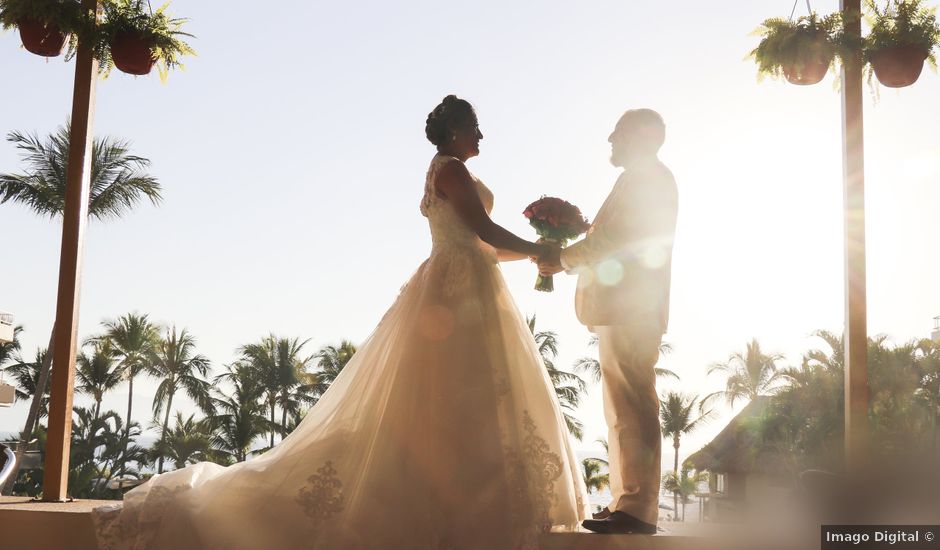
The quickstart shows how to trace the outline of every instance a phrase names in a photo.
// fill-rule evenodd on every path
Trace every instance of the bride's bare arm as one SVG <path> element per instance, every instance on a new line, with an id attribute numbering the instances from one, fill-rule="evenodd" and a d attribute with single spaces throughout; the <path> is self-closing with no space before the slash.
<path id="1" fill-rule="evenodd" d="M 484 241 L 498 250 L 517 254 L 523 257 L 540 256 L 545 252 L 547 245 L 538 244 L 521 238 L 492 221 L 483 206 L 469 172 L 461 162 L 450 162 L 442 167 L 435 180 L 435 188 L 451 203 L 462 220 Z"/>
<path id="2" fill-rule="evenodd" d="M 498 260 L 501 262 L 505 262 L 522 260 L 531 258 L 530 256 L 508 250 L 502 249 L 498 249 L 497 254 Z"/>

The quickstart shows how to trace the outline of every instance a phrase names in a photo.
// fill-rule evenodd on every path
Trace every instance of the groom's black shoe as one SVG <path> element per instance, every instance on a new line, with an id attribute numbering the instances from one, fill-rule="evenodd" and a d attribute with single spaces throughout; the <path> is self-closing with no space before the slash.
<path id="1" fill-rule="evenodd" d="M 596 533 L 607 534 L 637 534 L 654 535 L 657 531 L 656 525 L 643 522 L 632 516 L 620 511 L 614 511 L 605 519 L 587 519 L 582 522 L 582 526 L 587 529 Z"/>

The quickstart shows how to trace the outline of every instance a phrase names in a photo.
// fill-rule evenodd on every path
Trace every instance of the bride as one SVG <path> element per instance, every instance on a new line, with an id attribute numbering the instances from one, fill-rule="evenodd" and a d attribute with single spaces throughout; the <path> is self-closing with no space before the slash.
<path id="1" fill-rule="evenodd" d="M 498 267 L 498 261 L 541 256 L 545 246 L 518 238 L 489 219 L 494 194 L 464 166 L 466 160 L 479 154 L 480 133 L 475 112 L 469 102 L 450 95 L 428 115 L 425 134 L 438 149 L 429 166 L 420 211 L 428 218 L 433 245 L 430 256 L 418 269 L 374 331 L 325 394 L 287 438 L 259 458 L 227 467 L 205 462 L 154 477 L 125 495 L 123 504 L 96 509 L 94 517 L 101 549 L 297 549 L 512 549 L 536 547 L 539 532 L 575 529 L 586 513 L 586 493 L 560 408 L 528 327 L 517 310 Z"/>

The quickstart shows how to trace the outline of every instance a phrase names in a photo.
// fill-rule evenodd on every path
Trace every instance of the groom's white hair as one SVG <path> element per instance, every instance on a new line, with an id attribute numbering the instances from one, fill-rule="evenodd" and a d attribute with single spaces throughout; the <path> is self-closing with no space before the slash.
<path id="1" fill-rule="evenodd" d="M 621 116 L 621 121 L 629 120 L 633 122 L 637 123 L 637 127 L 648 140 L 648 144 L 656 150 L 660 148 L 664 142 L 665 138 L 665 124 L 661 115 L 654 110 L 648 108 L 629 109 Z"/>

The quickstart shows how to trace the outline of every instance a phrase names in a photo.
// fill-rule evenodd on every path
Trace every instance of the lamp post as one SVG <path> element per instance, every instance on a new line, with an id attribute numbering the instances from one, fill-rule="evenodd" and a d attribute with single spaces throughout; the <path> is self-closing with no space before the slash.
<path id="1" fill-rule="evenodd" d="M 84 232 L 87 220 L 92 149 L 95 88 L 98 64 L 93 55 L 92 45 L 80 39 L 76 58 L 66 191 L 64 211 L 53 350 L 53 370 L 51 378 L 49 417 L 44 472 L 43 501 L 60 502 L 66 500 L 72 423 L 72 409 L 79 314 L 80 282 Z M 82 8 L 87 13 L 97 14 L 98 0 L 82 0 Z"/>
<path id="2" fill-rule="evenodd" d="M 864 175 L 864 142 L 862 97 L 863 67 L 861 51 L 856 50 L 853 59 L 843 62 L 841 101 L 842 109 L 844 199 L 844 231 L 845 323 L 844 333 L 845 381 L 845 436 L 846 465 L 849 472 L 856 472 L 862 467 L 867 454 L 868 429 L 867 424 L 869 394 L 867 364 L 867 318 Z M 840 0 L 846 35 L 861 42 L 861 0 Z"/>

